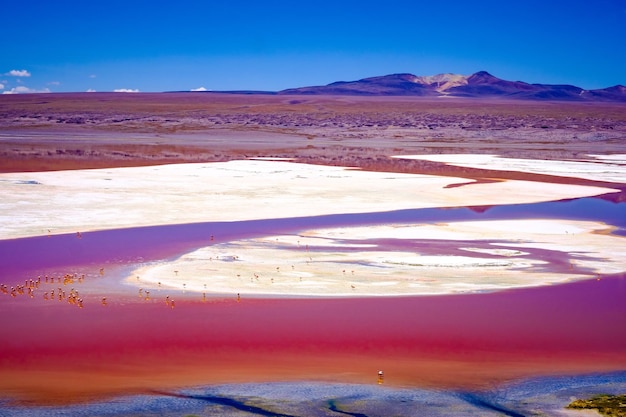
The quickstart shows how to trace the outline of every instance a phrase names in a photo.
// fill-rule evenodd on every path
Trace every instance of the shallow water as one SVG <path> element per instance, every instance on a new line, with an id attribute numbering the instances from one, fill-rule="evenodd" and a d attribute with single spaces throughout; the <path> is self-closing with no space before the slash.
<path id="1" fill-rule="evenodd" d="M 74 395 L 115 395 L 130 391 L 150 392 L 162 386 L 253 381 L 307 380 L 376 383 L 376 370 L 385 369 L 385 384 L 392 386 L 434 386 L 451 389 L 487 386 L 531 375 L 626 369 L 626 275 L 614 277 L 568 284 L 489 293 L 423 297 L 264 299 L 213 298 L 206 301 L 178 300 L 175 309 L 163 304 L 163 294 L 150 300 L 111 299 L 107 307 L 90 298 L 83 309 L 55 300 L 40 301 L 3 296 L 1 307 L 4 320 L 0 356 L 0 390 L 21 385 L 22 394 L 71 400 Z"/>
<path id="2" fill-rule="evenodd" d="M 494 220 L 535 218 L 585 220 L 599 221 L 617 227 L 613 234 L 626 235 L 626 202 L 612 202 L 597 196 L 563 201 L 486 207 L 432 208 L 369 213 L 330 215 L 299 218 L 271 219 L 230 222 L 214 222 L 108 230 L 83 233 L 80 239 L 75 234 L 46 236 L 6 240 L 0 240 L 0 269 L 4 283 L 19 282 L 40 274 L 50 268 L 57 268 L 68 265 L 119 264 L 130 264 L 173 257 L 202 246 L 239 239 L 295 232 L 308 229 L 347 226 L 401 223 L 425 223 L 472 220 Z"/>
<path id="3" fill-rule="evenodd" d="M 155 292 L 149 300 L 133 295 L 119 281 L 123 271 L 143 262 L 171 258 L 198 247 L 231 240 L 336 226 L 502 219 L 545 218 L 604 221 L 623 235 L 626 228 L 626 203 L 599 198 L 583 198 L 568 201 L 491 207 L 404 210 L 392 212 L 161 226 L 96 232 L 0 241 L 0 282 L 11 286 L 45 274 L 86 273 L 85 283 L 73 283 L 82 294 L 93 290 L 96 295 L 86 297 L 84 310 L 57 300 L 0 295 L 0 314 L 5 318 L 0 339 L 0 377 L 24 379 L 15 394 L 48 395 L 41 390 L 69 384 L 76 390 L 93 382 L 95 394 L 118 395 L 115 389 L 148 392 L 163 385 L 163 378 L 185 385 L 198 382 L 220 384 L 234 376 L 237 381 L 292 380 L 371 381 L 370 385 L 295 384 L 273 385 L 275 394 L 251 394 L 267 385 L 216 385 L 194 391 L 168 390 L 166 394 L 126 397 L 80 406 L 58 407 L 0 406 L 0 415 L 67 415 L 66 410 L 72 415 L 181 415 L 189 413 L 216 415 L 260 414 L 270 404 L 275 415 L 383 415 L 415 415 L 416 410 L 427 415 L 471 415 L 479 409 L 485 415 L 523 415 L 523 401 L 501 383 L 531 375 L 626 369 L 626 278 L 623 273 L 610 278 L 554 286 L 493 293 L 449 296 L 346 299 L 245 299 L 239 302 L 231 296 L 215 297 L 203 302 L 188 293 L 173 309 L 161 303 L 164 293 Z M 98 294 L 117 288 L 125 296 L 101 306 Z M 439 386 L 441 391 L 395 390 L 389 386 Z M 376 386 L 373 376 L 378 368 L 385 367 L 387 386 Z M 459 394 L 458 388 L 496 386 L 492 390 Z M 580 392 L 593 391 L 595 382 L 573 378 L 581 384 Z M 314 400 L 289 400 L 295 392 L 307 392 Z M 101 393 L 98 378 L 113 378 Z M 46 292 L 62 285 L 41 283 Z M 80 373 L 67 375 L 68 362 Z M 62 390 L 53 395 L 72 396 Z M 257 407 L 250 411 L 237 406 Z"/>
<path id="4" fill-rule="evenodd" d="M 620 394 L 626 391 L 626 372 L 606 373 L 565 377 L 535 378 L 501 386 L 492 390 L 478 392 L 388 388 L 383 386 L 344 384 L 294 383 L 247 384 L 221 385 L 154 393 L 149 395 L 119 397 L 114 400 L 94 402 L 90 404 L 59 407 L 52 406 L 44 407 L 16 406 L 0 401 L 0 416 L 13 417 L 34 416 L 156 416 L 210 415 L 221 416 L 335 416 L 340 415 L 359 416 L 477 416 L 509 416 L 513 417 L 534 415 L 561 416 L 564 409 L 574 398 L 585 398 L 599 394 Z"/>

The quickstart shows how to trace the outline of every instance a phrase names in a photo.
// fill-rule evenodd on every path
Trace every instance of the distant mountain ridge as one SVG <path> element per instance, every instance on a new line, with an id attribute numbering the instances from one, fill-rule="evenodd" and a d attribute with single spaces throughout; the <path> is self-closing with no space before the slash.
<path id="1" fill-rule="evenodd" d="M 619 85 L 602 89 L 587 90 L 571 85 L 531 84 L 521 81 L 509 81 L 498 78 L 485 71 L 481 71 L 467 76 L 448 73 L 429 76 L 418 76 L 406 73 L 395 74 L 365 78 L 354 81 L 339 81 L 323 86 L 314 86 L 288 89 L 277 92 L 277 94 L 334 95 L 389 96 L 463 97 L 492 97 L 533 100 L 599 101 L 621 101 L 626 102 L 626 87 Z"/>

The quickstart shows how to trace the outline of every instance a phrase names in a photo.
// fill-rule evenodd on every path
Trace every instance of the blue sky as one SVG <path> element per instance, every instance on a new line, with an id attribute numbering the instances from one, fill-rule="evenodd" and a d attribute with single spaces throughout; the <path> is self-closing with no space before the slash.
<path id="1" fill-rule="evenodd" d="M 231 1 L 56 0 L 52 1 L 8 1 L 0 4 L 2 51 L 0 55 L 0 92 L 37 91 L 112 91 L 118 89 L 149 91 L 188 90 L 203 87 L 210 90 L 274 90 L 402 72 L 425 76 L 446 72 L 470 74 L 483 69 L 503 79 L 560 84 L 572 84 L 589 89 L 626 83 L 626 0 L 539 0 L 409 1 L 391 0 L 377 1 L 305 0 Z"/>

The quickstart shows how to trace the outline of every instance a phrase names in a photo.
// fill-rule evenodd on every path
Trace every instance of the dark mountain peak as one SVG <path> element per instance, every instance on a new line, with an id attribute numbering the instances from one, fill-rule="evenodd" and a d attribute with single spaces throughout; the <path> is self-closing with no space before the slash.
<path id="1" fill-rule="evenodd" d="M 469 78 L 475 77 L 476 78 L 487 78 L 485 79 L 497 78 L 488 72 L 483 70 L 481 71 L 479 71 L 471 75 Z"/>
<path id="2" fill-rule="evenodd" d="M 390 79 L 394 79 L 398 80 L 411 81 L 415 79 L 416 77 L 415 75 L 408 73 L 396 73 L 392 74 L 381 76 L 365 78 L 364 80 L 371 80 Z"/>
<path id="3" fill-rule="evenodd" d="M 447 73 L 430 76 L 418 76 L 408 73 L 399 73 L 365 78 L 354 81 L 341 81 L 322 86 L 295 88 L 281 91 L 276 94 L 307 94 L 391 96 L 472 97 L 477 98 L 484 97 L 535 100 L 600 101 L 626 101 L 626 87 L 619 85 L 603 89 L 591 90 L 584 90 L 576 86 L 566 85 L 532 84 L 520 81 L 510 81 L 501 79 L 485 71 L 480 71 L 468 76 Z"/>
<path id="4" fill-rule="evenodd" d="M 341 81 L 328 84 L 330 86 L 345 84 L 368 83 L 375 83 L 390 84 L 397 83 L 414 82 L 418 78 L 414 75 L 409 73 L 395 73 L 397 74 L 392 74 L 381 76 L 370 77 L 357 80 L 358 81 Z"/>
<path id="5" fill-rule="evenodd" d="M 335 82 L 322 86 L 307 87 L 284 90 L 277 94 L 325 94 L 348 95 L 393 95 L 402 96 L 410 95 L 414 96 L 433 95 L 436 94 L 418 81 L 418 77 L 412 74 L 406 73 L 398 73 L 394 74 L 366 78 L 354 81 L 343 81 Z"/>
<path id="6" fill-rule="evenodd" d="M 617 85 L 602 89 L 588 90 L 584 90 L 580 92 L 581 97 L 587 99 L 591 99 L 599 101 L 615 101 L 626 102 L 626 87 L 622 85 Z"/>
<path id="7" fill-rule="evenodd" d="M 622 85 L 614 85 L 616 86 L 609 87 L 605 89 L 604 90 L 615 93 L 619 93 L 624 94 L 626 93 L 626 86 Z"/>
<path id="8" fill-rule="evenodd" d="M 504 81 L 485 71 L 479 71 L 467 77 L 467 84 L 490 84 Z"/>

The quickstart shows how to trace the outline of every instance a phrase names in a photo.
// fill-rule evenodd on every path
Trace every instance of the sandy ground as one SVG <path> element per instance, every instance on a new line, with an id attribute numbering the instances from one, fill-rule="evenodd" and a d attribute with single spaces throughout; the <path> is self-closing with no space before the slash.
<path id="1" fill-rule="evenodd" d="M 9 172 L 130 166 L 170 163 L 225 161 L 255 156 L 290 157 L 302 162 L 326 165 L 356 166 L 368 169 L 420 173 L 459 173 L 440 164 L 411 161 L 389 161 L 389 156 L 400 154 L 414 155 L 471 153 L 500 155 L 512 158 L 548 159 L 585 159 L 590 154 L 626 154 L 626 112 L 623 104 L 534 102 L 492 100 L 434 99 L 398 97 L 256 96 L 213 94 L 140 94 L 126 95 L 103 94 L 17 95 L 0 97 L 0 172 Z M 465 175 L 481 175 L 464 170 Z"/>

